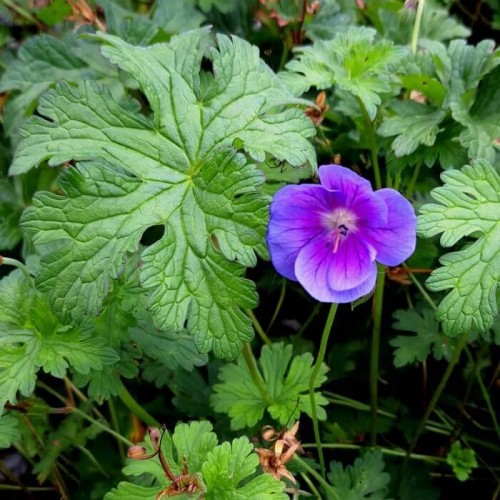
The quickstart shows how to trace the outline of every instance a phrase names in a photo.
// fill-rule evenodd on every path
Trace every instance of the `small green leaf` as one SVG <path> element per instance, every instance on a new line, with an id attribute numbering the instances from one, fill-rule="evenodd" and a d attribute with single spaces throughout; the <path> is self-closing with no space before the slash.
<path id="1" fill-rule="evenodd" d="M 33 14 L 41 21 L 45 24 L 49 26 L 54 26 L 63 21 L 67 17 L 71 15 L 72 11 L 71 5 L 65 0 L 52 0 L 49 4 L 42 8 L 34 9 Z"/>
<path id="2" fill-rule="evenodd" d="M 475 241 L 464 246 L 462 250 L 446 254 L 440 260 L 442 266 L 433 272 L 427 282 L 427 286 L 434 291 L 451 290 L 438 306 L 437 317 L 443 324 L 444 333 L 453 336 L 472 331 L 486 332 L 492 325 L 497 312 L 496 291 L 500 277 L 500 253 L 497 248 L 500 237 L 500 177 L 487 161 L 479 160 L 469 166 L 465 166 L 460 170 L 449 170 L 440 175 L 445 185 L 432 190 L 431 195 L 439 204 L 427 204 L 421 207 L 418 228 L 419 233 L 425 237 L 431 237 L 441 233 L 441 246 L 446 247 L 454 245 L 462 238 L 469 237 Z"/>
<path id="3" fill-rule="evenodd" d="M 397 47 L 387 40 L 375 41 L 376 30 L 362 27 L 350 27 L 346 32 L 338 32 L 332 41 L 319 41 L 310 46 L 302 47 L 295 49 L 298 56 L 287 64 L 286 68 L 290 71 L 296 73 L 295 77 L 302 85 L 304 91 L 313 86 L 319 89 L 326 89 L 335 85 L 339 89 L 359 98 L 366 108 L 371 120 L 375 118 L 377 111 L 377 106 L 381 104 L 381 94 L 390 92 L 394 83 L 399 81 L 394 72 L 394 68 L 402 59 L 406 52 L 402 47 Z"/>
<path id="4" fill-rule="evenodd" d="M 459 441 L 455 441 L 452 446 L 446 458 L 447 463 L 451 466 L 456 476 L 459 481 L 466 481 L 469 477 L 473 469 L 478 466 L 475 456 L 475 451 L 469 448 L 463 449 Z"/>
<path id="5" fill-rule="evenodd" d="M 132 499 L 143 500 L 156 500 L 159 492 L 159 488 L 154 486 L 149 487 L 123 481 L 118 484 L 117 488 L 114 488 L 104 496 L 104 500 L 128 500 Z M 182 499 L 183 495 L 176 498 Z"/>
<path id="6" fill-rule="evenodd" d="M 258 364 L 264 385 L 272 401 L 266 401 L 253 381 L 245 361 L 242 355 L 238 358 L 237 362 L 228 364 L 221 368 L 218 376 L 222 382 L 213 386 L 214 394 L 211 399 L 212 405 L 216 411 L 229 414 L 231 420 L 231 428 L 235 430 L 252 426 L 263 419 L 266 410 L 280 425 L 284 425 L 289 421 L 297 420 L 302 412 L 311 414 L 310 398 L 308 392 L 310 375 L 312 371 L 313 357 L 309 352 L 298 356 L 292 356 L 292 346 L 281 343 L 275 343 L 270 346 L 263 346 Z M 318 418 L 322 420 L 326 418 L 326 412 L 322 407 L 328 402 L 320 393 L 316 393 L 316 398 Z M 327 365 L 322 365 L 314 387 L 319 388 L 326 378 Z"/>
<path id="7" fill-rule="evenodd" d="M 356 459 L 353 466 L 349 465 L 345 469 L 340 462 L 332 462 L 330 466 L 330 471 L 328 477 L 335 491 L 340 499 L 345 500 L 359 500 L 367 498 L 373 500 L 389 500 L 386 495 L 387 491 L 387 487 L 390 481 L 390 475 L 383 471 L 385 466 L 382 455 L 380 450 L 366 452 L 362 457 Z"/>
<path id="8" fill-rule="evenodd" d="M 419 145 L 433 146 L 439 131 L 439 126 L 446 114 L 444 111 L 411 101 L 401 101 L 394 103 L 393 108 L 397 115 L 385 118 L 377 133 L 384 137 L 396 137 L 392 143 L 391 147 L 397 156 L 401 156 L 408 155 L 415 151 Z"/>
<path id="9" fill-rule="evenodd" d="M 413 336 L 398 336 L 390 340 L 390 345 L 396 348 L 394 351 L 394 364 L 397 368 L 410 364 L 425 361 L 431 352 L 434 358 L 438 360 L 444 358 L 449 361 L 453 352 L 454 347 L 449 338 L 442 334 L 439 329 L 439 323 L 436 321 L 434 311 L 429 308 L 426 308 L 421 311 L 413 310 L 399 310 L 394 313 L 394 317 L 397 321 L 393 324 L 393 328 L 397 330 L 410 331 L 417 334 Z"/>
<path id="10" fill-rule="evenodd" d="M 257 499 L 268 500 L 285 500 L 289 497 L 284 492 L 285 485 L 268 474 L 261 474 L 248 481 L 248 477 L 252 476 L 255 472 L 259 463 L 259 459 L 247 437 L 243 436 L 233 440 L 231 443 L 225 442 L 215 448 L 208 454 L 206 462 L 202 466 L 203 479 L 207 487 L 206 500 L 232 500 Z"/>

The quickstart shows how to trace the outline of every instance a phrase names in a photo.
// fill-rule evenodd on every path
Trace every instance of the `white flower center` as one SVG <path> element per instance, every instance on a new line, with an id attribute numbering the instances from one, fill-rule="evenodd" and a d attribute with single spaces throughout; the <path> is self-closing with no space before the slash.
<path id="1" fill-rule="evenodd" d="M 355 214 L 344 208 L 339 208 L 327 213 L 323 214 L 322 220 L 323 226 L 328 230 L 330 238 L 326 246 L 331 246 L 333 253 L 336 253 L 341 242 L 347 237 L 349 233 L 354 233 L 357 229 L 357 218 Z"/>

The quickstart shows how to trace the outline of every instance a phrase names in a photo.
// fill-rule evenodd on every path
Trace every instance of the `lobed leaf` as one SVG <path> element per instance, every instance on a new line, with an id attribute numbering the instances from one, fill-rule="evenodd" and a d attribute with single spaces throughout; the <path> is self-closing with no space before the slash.
<path id="1" fill-rule="evenodd" d="M 299 419 L 300 413 L 305 412 L 310 415 L 311 411 L 309 392 L 309 381 L 313 364 L 313 357 L 309 352 L 298 356 L 292 356 L 293 346 L 280 343 L 275 343 L 270 346 L 263 346 L 258 364 L 264 385 L 272 401 L 265 400 L 253 380 L 242 355 L 238 359 L 236 363 L 228 364 L 222 367 L 219 373 L 221 383 L 213 385 L 214 393 L 210 401 L 213 407 L 217 412 L 226 413 L 231 417 L 231 428 L 235 430 L 252 426 L 263 419 L 266 410 L 280 425 L 284 425 L 289 421 Z M 326 412 L 322 407 L 328 402 L 320 393 L 316 393 L 317 413 L 320 420 L 326 419 Z M 326 378 L 327 365 L 322 365 L 314 387 L 319 388 Z"/>
<path id="2" fill-rule="evenodd" d="M 385 40 L 375 41 L 376 30 L 363 27 L 350 27 L 346 32 L 338 32 L 331 41 L 318 41 L 311 46 L 302 47 L 295 49 L 298 56 L 287 64 L 286 68 L 296 75 L 288 75 L 287 79 L 298 80 L 304 91 L 314 86 L 320 90 L 334 86 L 360 99 L 365 106 L 371 121 L 375 118 L 377 111 L 377 106 L 381 104 L 381 94 L 391 92 L 393 83 L 398 81 L 394 74 L 393 68 L 403 59 L 405 52 L 403 48 L 394 46 L 391 42 Z"/>
<path id="3" fill-rule="evenodd" d="M 434 291 L 450 290 L 437 309 L 437 318 L 443 322 L 443 329 L 446 334 L 454 336 L 474 330 L 484 332 L 490 328 L 497 313 L 496 291 L 500 277 L 500 254 L 497 249 L 500 238 L 500 177 L 486 160 L 479 160 L 470 165 L 466 165 L 460 170 L 448 170 L 441 175 L 444 185 L 433 190 L 430 195 L 438 202 L 424 205 L 420 210 L 418 232 L 427 238 L 441 233 L 441 246 L 448 247 L 454 245 L 462 238 L 468 237 L 475 241 L 465 246 L 459 251 L 446 254 L 439 260 L 442 266 L 433 272 L 427 282 L 427 286 Z"/>
<path id="4" fill-rule="evenodd" d="M 207 45 L 206 29 L 174 37 L 170 43 L 145 48 L 132 46 L 114 36 L 102 35 L 104 55 L 137 79 L 153 110 L 150 119 L 119 106 L 106 89 L 92 82 L 82 82 L 78 88 L 62 84 L 42 97 L 39 114 L 26 126 L 10 172 L 19 175 L 46 159 L 53 166 L 69 160 L 87 161 L 66 170 L 61 180 L 63 195 L 39 193 L 23 218 L 23 224 L 41 249 L 46 249 L 37 283 L 63 321 L 82 321 L 88 314 L 98 313 L 110 287 L 110 280 L 121 275 L 125 252 L 136 250 L 145 229 L 161 224 L 166 230 L 162 238 L 142 253 L 141 285 L 152 290 L 150 308 L 158 329 L 188 330 L 200 352 L 214 351 L 218 357 L 235 358 L 243 341 L 253 338 L 250 320 L 239 310 L 256 306 L 255 285 L 242 277 L 245 267 L 256 264 L 256 255 L 268 256 L 264 241 L 269 200 L 258 190 L 264 179 L 258 170 L 230 147 L 236 138 L 252 158 L 261 162 L 270 154 L 293 165 L 315 164 L 314 151 L 306 138 L 313 134 L 313 126 L 301 111 L 289 105 L 297 102 L 259 58 L 257 50 L 238 38 L 217 37 L 218 49 L 209 49 L 214 75 L 200 74 L 200 64 Z"/>

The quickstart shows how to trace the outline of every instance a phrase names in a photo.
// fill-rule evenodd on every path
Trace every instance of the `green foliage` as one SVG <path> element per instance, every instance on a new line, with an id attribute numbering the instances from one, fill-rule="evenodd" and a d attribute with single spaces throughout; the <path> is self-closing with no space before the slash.
<path id="1" fill-rule="evenodd" d="M 270 397 L 269 401 L 265 399 L 254 382 L 243 356 L 239 357 L 236 363 L 231 363 L 222 367 L 219 373 L 220 383 L 213 386 L 214 394 L 211 399 L 212 406 L 217 412 L 226 413 L 231 417 L 231 428 L 235 430 L 253 426 L 264 419 L 265 411 L 282 426 L 288 422 L 299 419 L 300 413 L 304 412 L 311 416 L 310 400 L 308 391 L 309 381 L 313 366 L 313 356 L 309 353 L 293 356 L 293 346 L 282 343 L 275 343 L 270 346 L 263 346 L 258 363 L 259 374 Z M 325 420 L 326 412 L 322 407 L 328 402 L 320 393 L 316 393 L 317 412 L 319 420 Z M 323 364 L 317 377 L 315 387 L 319 388 L 326 378 L 327 367 Z"/>
<path id="2" fill-rule="evenodd" d="M 486 160 L 478 160 L 470 166 L 466 165 L 460 170 L 450 170 L 440 175 L 445 185 L 431 190 L 431 196 L 439 203 L 429 203 L 421 207 L 418 228 L 419 233 L 425 237 L 431 237 L 441 233 L 440 243 L 444 247 L 454 246 L 461 238 L 469 237 L 472 242 L 465 245 L 461 250 L 444 255 L 440 260 L 442 266 L 433 272 L 427 281 L 427 285 L 432 291 L 451 290 L 440 303 L 437 312 L 437 319 L 443 322 L 443 332 L 453 336 L 472 331 L 486 332 L 492 325 L 497 312 L 496 291 L 500 276 L 500 254 L 498 250 L 498 242 L 500 238 L 500 225 L 498 215 L 500 211 L 500 177 Z"/>
<path id="3" fill-rule="evenodd" d="M 0 282 L 0 406 L 2 410 L 6 402 L 16 402 L 18 392 L 28 397 L 33 391 L 37 377 L 37 373 L 41 369 L 55 377 L 61 378 L 65 376 L 69 367 L 81 374 L 87 374 L 91 371 L 99 371 L 117 361 L 118 357 L 105 339 L 96 337 L 74 326 L 63 326 L 52 313 L 45 300 L 33 291 L 31 280 L 17 269 Z"/>
<path id="4" fill-rule="evenodd" d="M 45 158 L 52 166 L 71 159 L 86 160 L 99 156 L 102 160 L 83 163 L 66 171 L 60 182 L 65 196 L 42 193 L 35 198 L 34 207 L 26 212 L 23 223 L 37 245 L 51 248 L 42 258 L 42 271 L 36 282 L 63 321 L 82 321 L 87 314 L 98 312 L 106 296 L 109 279 L 120 275 L 124 253 L 136 249 L 145 228 L 164 224 L 165 236 L 142 253 L 141 285 L 154 290 L 149 303 L 157 328 L 181 330 L 187 320 L 187 328 L 201 353 L 213 350 L 218 357 L 232 358 L 239 354 L 241 343 L 253 337 L 250 322 L 238 307 L 254 308 L 256 300 L 253 284 L 242 277 L 244 267 L 256 264 L 256 254 L 267 256 L 264 244 L 268 199 L 258 192 L 262 179 L 256 169 L 228 147 L 237 136 L 243 142 L 246 152 L 258 161 L 263 161 L 267 151 L 295 165 L 315 162 L 311 146 L 304 137 L 312 134 L 312 128 L 300 110 L 286 105 L 294 101 L 248 43 L 236 38 L 218 37 L 219 50 L 210 50 L 216 77 L 200 76 L 200 64 L 205 46 L 205 31 L 196 31 L 174 38 L 169 45 L 160 44 L 150 48 L 134 47 L 115 37 L 102 35 L 104 55 L 137 78 L 155 114 L 149 120 L 119 106 L 106 89 L 88 81 L 75 88 L 63 84 L 45 94 L 38 111 L 49 119 L 35 118 L 27 125 L 10 172 L 24 173 Z M 78 125 L 79 133 L 68 138 L 68 131 Z M 188 47 L 189 59 L 176 57 Z M 238 89 L 245 84 L 247 92 L 242 95 Z M 83 293 L 88 298 L 84 303 L 78 299 Z"/>
<path id="5" fill-rule="evenodd" d="M 161 442 L 161 450 L 174 475 L 182 474 L 183 465 L 187 465 L 190 476 L 195 477 L 201 489 L 205 490 L 204 498 L 213 500 L 248 499 L 257 497 L 268 500 L 288 498 L 283 492 L 284 484 L 267 474 L 255 475 L 259 460 L 257 454 L 253 452 L 253 446 L 246 437 L 237 438 L 231 442 L 224 442 L 219 445 L 210 423 L 203 421 L 177 425 L 172 436 L 165 432 Z M 130 460 L 123 471 L 126 475 L 139 476 L 143 474 L 151 474 L 155 479 L 155 485 L 150 487 L 141 486 L 127 482 L 121 482 L 118 487 L 107 494 L 105 500 L 132 498 L 129 495 L 137 494 L 138 498 L 153 499 L 171 483 L 166 476 L 157 457 L 145 460 Z M 144 444 L 147 454 L 154 451 L 149 436 Z M 189 496 L 185 494 L 181 498 Z"/>
<path id="6" fill-rule="evenodd" d="M 286 67 L 293 74 L 285 75 L 285 82 L 289 80 L 303 92 L 313 86 L 319 89 L 326 89 L 335 85 L 337 89 L 356 97 L 363 103 L 371 120 L 377 115 L 377 106 L 381 104 L 381 95 L 392 91 L 393 86 L 398 80 L 394 73 L 394 68 L 402 59 L 405 55 L 405 50 L 385 40 L 375 41 L 376 31 L 372 29 L 361 27 L 355 28 L 351 27 L 345 32 L 340 32 L 330 41 L 319 41 L 310 46 L 295 49 L 299 57 L 289 62 Z"/>
<path id="7" fill-rule="evenodd" d="M 386 493 L 390 478 L 389 473 L 383 472 L 385 466 L 381 450 L 367 451 L 362 457 L 356 459 L 353 465 L 349 465 L 345 469 L 340 462 L 332 462 L 330 466 L 330 470 L 328 478 L 339 498 L 343 500 L 358 500 L 368 498 L 374 500 L 388 500 Z"/>
<path id="8" fill-rule="evenodd" d="M 471 448 L 464 449 L 459 441 L 455 441 L 452 446 L 446 458 L 447 463 L 450 465 L 458 480 L 462 481 L 466 481 L 469 477 L 473 469 L 478 466 L 474 452 Z"/>
<path id="9" fill-rule="evenodd" d="M 420 311 L 416 310 L 397 310 L 393 316 L 396 321 L 393 325 L 393 329 L 413 332 L 417 335 L 411 336 L 398 336 L 390 340 L 389 344 L 396 348 L 394 351 L 394 364 L 397 368 L 418 362 L 424 362 L 431 353 L 435 359 L 439 360 L 444 358 L 449 361 L 455 348 L 449 338 L 441 333 L 439 327 L 439 323 L 436 321 L 434 311 L 429 308 L 425 308 Z"/>

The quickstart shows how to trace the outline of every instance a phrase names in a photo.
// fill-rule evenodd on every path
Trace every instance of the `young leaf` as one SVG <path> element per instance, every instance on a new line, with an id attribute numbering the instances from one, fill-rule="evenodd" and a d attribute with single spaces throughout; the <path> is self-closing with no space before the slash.
<path id="1" fill-rule="evenodd" d="M 439 131 L 439 125 L 444 118 L 446 114 L 443 110 L 437 110 L 425 105 L 410 101 L 398 101 L 392 106 L 397 115 L 386 118 L 377 131 L 382 137 L 396 137 L 391 146 L 397 156 L 409 155 L 415 151 L 419 145 L 433 146 Z"/>
<path id="2" fill-rule="evenodd" d="M 393 316 L 397 321 L 393 324 L 393 328 L 397 330 L 410 331 L 417 334 L 414 336 L 398 336 L 390 340 L 390 345 L 395 347 L 394 354 L 394 365 L 398 368 L 412 363 L 424 361 L 428 356 L 432 352 L 434 358 L 438 360 L 444 358 L 449 361 L 455 347 L 450 343 L 450 339 L 441 333 L 433 311 L 429 308 L 426 308 L 421 311 L 413 310 L 399 310 L 395 312 Z"/>
<path id="3" fill-rule="evenodd" d="M 474 450 L 469 448 L 463 449 L 459 441 L 455 441 L 452 446 L 446 458 L 447 463 L 451 466 L 456 476 L 459 481 L 466 481 L 469 477 L 473 469 L 478 466 Z"/>
<path id="4" fill-rule="evenodd" d="M 214 394 L 211 399 L 212 405 L 217 412 L 226 413 L 231 417 L 231 428 L 235 430 L 253 426 L 262 419 L 266 410 L 280 425 L 284 425 L 289 421 L 298 420 L 301 412 L 311 414 L 310 400 L 308 391 L 313 362 L 313 357 L 309 352 L 298 356 L 292 356 L 293 346 L 280 343 L 275 343 L 270 346 L 263 346 L 258 364 L 263 382 L 270 397 L 271 401 L 265 400 L 253 380 L 242 355 L 238 358 L 237 362 L 228 364 L 221 368 L 218 376 L 222 382 L 213 386 Z M 328 402 L 320 393 L 316 393 L 318 419 L 326 419 L 326 411 L 321 407 Z M 319 388 L 326 378 L 327 365 L 322 365 L 314 387 Z"/>
<path id="5" fill-rule="evenodd" d="M 247 437 L 243 436 L 233 440 L 231 443 L 225 442 L 215 448 L 209 453 L 205 462 L 202 467 L 202 475 L 207 488 L 206 500 L 258 499 L 267 500 L 285 500 L 289 497 L 283 492 L 285 484 L 275 479 L 269 474 L 261 474 L 248 481 L 249 477 L 255 473 L 259 463 L 259 459 Z"/>
<path id="6" fill-rule="evenodd" d="M 343 500 L 358 500 L 368 498 L 372 500 L 383 500 L 387 499 L 386 493 L 390 478 L 389 474 L 383 471 L 385 466 L 382 455 L 380 450 L 366 452 L 363 457 L 357 458 L 352 466 L 350 465 L 344 468 L 340 462 L 332 462 L 330 472 L 328 477 L 339 498 Z"/>
<path id="7" fill-rule="evenodd" d="M 454 245 L 462 238 L 467 237 L 476 240 L 459 251 L 446 254 L 439 260 L 442 266 L 433 272 L 427 282 L 427 286 L 434 291 L 451 290 L 438 306 L 437 319 L 443 322 L 443 329 L 445 334 L 454 336 L 474 330 L 485 332 L 490 328 L 497 313 L 496 291 L 500 277 L 500 253 L 497 248 L 500 237 L 500 177 L 486 160 L 478 160 L 470 166 L 466 165 L 460 170 L 449 170 L 440 175 L 445 185 L 432 190 L 431 195 L 438 203 L 430 203 L 421 207 L 418 228 L 419 233 L 425 237 L 431 237 L 441 233 L 441 246 L 446 247 Z"/>
<path id="8" fill-rule="evenodd" d="M 381 104 L 380 95 L 391 91 L 393 83 L 399 81 L 394 75 L 393 68 L 401 61 L 405 54 L 405 50 L 400 47 L 396 47 L 387 40 L 375 41 L 376 31 L 370 28 L 358 27 L 352 27 L 344 32 L 340 32 L 330 41 L 319 41 L 310 46 L 297 48 L 298 57 L 289 62 L 286 67 L 290 71 L 296 73 L 295 77 L 301 84 L 304 91 L 313 86 L 319 89 L 324 89 L 336 85 L 339 89 L 359 98 L 363 103 L 371 119 L 375 118 L 377 111 L 377 106 Z"/>
<path id="9" fill-rule="evenodd" d="M 201 353 L 213 350 L 218 357 L 233 358 L 240 352 L 241 342 L 253 337 L 250 320 L 238 309 L 255 307 L 256 295 L 253 283 L 242 278 L 244 267 L 256 264 L 256 254 L 267 256 L 264 240 L 269 200 L 258 191 L 263 176 L 229 145 L 238 137 L 249 155 L 262 162 L 267 152 L 296 166 L 315 162 L 313 148 L 306 138 L 314 133 L 312 124 L 301 111 L 287 105 L 296 102 L 259 58 L 257 50 L 238 38 L 217 37 L 219 48 L 210 51 L 215 76 L 199 73 L 206 42 L 206 31 L 195 31 L 173 38 L 169 44 L 159 44 L 146 48 L 132 46 L 115 37 L 101 35 L 108 44 L 102 53 L 137 79 L 152 108 L 152 120 L 127 111 L 114 102 L 108 91 L 94 83 L 82 83 L 78 88 L 62 85 L 46 93 L 38 111 L 49 119 L 35 117 L 26 127 L 10 173 L 22 173 L 46 158 L 52 166 L 71 159 L 81 160 L 102 159 L 67 169 L 61 183 L 65 195 L 39 194 L 24 218 L 24 227 L 33 234 L 36 245 L 52 244 L 42 259 L 42 270 L 36 282 L 63 321 L 81 321 L 87 314 L 98 312 L 107 292 L 109 279 L 120 275 L 124 253 L 136 248 L 144 231 L 150 226 L 165 225 L 165 235 L 142 253 L 141 285 L 153 289 L 150 305 L 157 328 L 181 330 L 186 325 Z"/>

